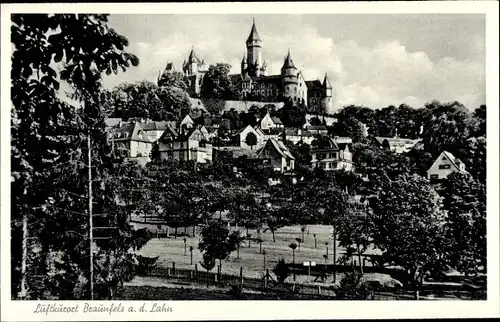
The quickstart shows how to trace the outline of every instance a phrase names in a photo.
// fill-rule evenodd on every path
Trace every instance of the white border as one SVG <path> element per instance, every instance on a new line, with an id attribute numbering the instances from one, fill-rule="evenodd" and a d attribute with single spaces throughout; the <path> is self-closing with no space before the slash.
<path id="1" fill-rule="evenodd" d="M 496 317 L 500 316 L 499 279 L 499 229 L 498 204 L 499 188 L 498 110 L 499 106 L 498 91 L 499 59 L 498 32 L 498 2 L 494 1 L 425 1 L 419 2 L 280 3 L 173 3 L 163 4 L 131 3 L 109 4 L 15 4 L 1 5 L 1 41 L 2 90 L 1 101 L 1 251 L 2 256 L 1 265 L 2 278 L 1 289 L 1 321 L 90 320 L 116 321 L 121 320 L 179 320 L 295 319 L 376 318 Z M 104 12 L 138 14 L 158 13 L 167 14 L 262 14 L 269 13 L 294 14 L 298 13 L 305 14 L 321 13 L 338 14 L 456 13 L 471 14 L 486 14 L 487 49 L 486 47 L 488 126 L 487 174 L 488 246 L 488 301 L 418 301 L 365 301 L 361 302 L 349 301 L 173 301 L 165 302 L 173 308 L 173 313 L 115 313 L 110 315 L 94 313 L 36 315 L 32 313 L 38 302 L 23 302 L 10 300 L 10 153 L 10 34 L 10 13 L 35 13 L 36 12 L 67 13 L 72 12 L 100 13 Z M 123 301 L 121 305 L 140 305 L 137 301 Z M 80 303 L 80 307 L 85 303 L 64 301 L 68 303 Z"/>

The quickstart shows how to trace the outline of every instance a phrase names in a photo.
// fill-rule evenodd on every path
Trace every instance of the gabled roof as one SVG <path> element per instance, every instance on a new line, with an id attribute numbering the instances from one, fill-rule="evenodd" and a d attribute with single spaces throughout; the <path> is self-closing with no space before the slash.
<path id="1" fill-rule="evenodd" d="M 379 144 L 383 144 L 383 143 L 386 139 L 388 143 L 391 144 L 415 144 L 421 140 L 422 139 L 413 139 L 403 138 L 385 137 L 375 137 Z"/>
<path id="2" fill-rule="evenodd" d="M 175 127 L 177 122 L 173 121 L 151 121 L 144 123 L 140 123 L 141 128 L 146 131 L 162 131 L 166 130 L 168 126 Z"/>
<path id="3" fill-rule="evenodd" d="M 310 90 L 317 90 L 322 89 L 322 85 L 320 81 L 321 80 L 314 80 L 310 81 L 306 81 L 306 85 L 309 91 Z"/>
<path id="4" fill-rule="evenodd" d="M 272 121 L 276 124 L 283 125 L 283 124 L 280 118 L 273 116 L 271 116 Z"/>
<path id="5" fill-rule="evenodd" d="M 283 142 L 272 138 L 267 141 L 265 146 L 263 147 L 259 153 L 260 157 L 266 147 L 271 147 L 275 149 L 281 156 L 282 157 L 289 159 L 295 160 L 294 156 L 292 155 L 288 149 L 283 143 Z"/>
<path id="6" fill-rule="evenodd" d="M 312 148 L 316 150 L 340 150 L 339 144 L 336 143 L 333 139 L 325 137 L 322 137 L 312 142 Z"/>
<path id="7" fill-rule="evenodd" d="M 461 170 L 460 169 L 459 165 L 462 164 L 461 160 L 460 160 L 454 156 L 454 155 L 449 152 L 445 151 L 444 150 L 440 156 L 439 156 L 441 159 L 441 155 L 442 155 L 446 156 L 455 167 L 459 170 Z"/>
<path id="8" fill-rule="evenodd" d="M 163 133 L 159 139 L 159 141 L 166 142 L 174 140 L 179 135 L 175 128 L 169 125 L 168 125 Z"/>
<path id="9" fill-rule="evenodd" d="M 239 135 L 240 134 L 249 127 L 253 130 L 255 131 L 252 126 L 248 125 L 244 127 L 239 130 L 235 133 L 235 135 Z"/>
<path id="10" fill-rule="evenodd" d="M 317 126 L 309 126 L 308 125 L 307 130 L 312 131 L 326 131 L 329 129 L 325 126 L 323 125 L 319 125 Z"/>
<path id="11" fill-rule="evenodd" d="M 132 122 L 130 123 L 125 123 L 118 127 L 113 130 L 113 136 L 115 141 L 136 141 L 150 143 L 154 143 L 146 134 L 139 124 L 140 123 Z"/>

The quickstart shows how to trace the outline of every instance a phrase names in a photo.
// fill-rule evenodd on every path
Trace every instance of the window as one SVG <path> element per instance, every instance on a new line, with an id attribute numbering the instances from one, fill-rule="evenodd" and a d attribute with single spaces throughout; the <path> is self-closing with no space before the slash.
<path id="1" fill-rule="evenodd" d="M 333 152 L 335 153 L 330 153 L 329 158 L 337 158 L 337 153 Z"/>
<path id="2" fill-rule="evenodd" d="M 331 165 L 331 163 L 329 162 L 327 162 L 326 167 L 326 169 L 330 169 Z"/>
<path id="3" fill-rule="evenodd" d="M 450 164 L 441 164 L 443 165 L 439 165 L 439 169 L 450 169 Z"/>
<path id="4" fill-rule="evenodd" d="M 442 160 L 447 160 L 447 157 L 445 156 L 443 156 Z"/>
<path id="5" fill-rule="evenodd" d="M 432 174 L 431 176 L 430 174 L 430 179 L 434 179 L 432 180 L 438 179 L 439 175 L 438 177 L 438 174 Z"/>
<path id="6" fill-rule="evenodd" d="M 325 154 L 323 153 L 319 153 L 318 155 L 317 153 L 317 158 L 320 160 L 325 158 Z"/>

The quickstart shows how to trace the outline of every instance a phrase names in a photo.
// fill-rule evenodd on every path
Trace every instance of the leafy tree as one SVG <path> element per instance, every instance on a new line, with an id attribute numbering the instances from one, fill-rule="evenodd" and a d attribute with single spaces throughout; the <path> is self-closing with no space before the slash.
<path id="1" fill-rule="evenodd" d="M 115 228 L 107 236 L 111 239 L 97 241 L 96 257 L 92 264 L 95 268 L 94 280 L 98 297 L 109 297 L 111 288 L 123 282 L 128 265 L 124 259 L 129 259 L 128 249 L 136 236 L 127 222 L 126 211 L 114 202 L 120 183 L 114 177 L 119 168 L 108 141 L 100 105 L 107 95 L 101 95 L 100 83 L 102 74 L 118 73 L 118 67 L 124 71 L 131 65 L 137 66 L 139 59 L 123 50 L 128 44 L 127 39 L 108 27 L 108 15 L 43 14 L 11 15 L 12 67 L 12 168 L 11 247 L 13 296 L 21 298 L 62 298 L 67 299 L 90 298 L 89 267 L 88 214 L 82 212 L 87 206 L 88 170 L 86 166 L 88 150 L 86 146 L 87 136 L 91 138 L 92 178 L 100 181 L 100 185 L 93 185 L 94 209 L 108 215 L 99 221 Z M 68 83 L 72 90 L 71 97 L 84 105 L 78 110 L 59 99 L 60 82 Z M 35 267 L 45 278 L 40 286 L 35 278 Z M 33 252 L 34 248 L 42 249 L 37 253 Z M 60 72 L 52 67 L 58 65 Z"/>
<path id="2" fill-rule="evenodd" d="M 446 224 L 446 234 L 449 241 L 449 253 L 450 263 L 458 270 L 467 274 L 472 273 L 477 273 L 480 266 L 486 268 L 486 187 L 466 173 L 451 173 L 442 183 L 438 192 L 443 198 L 443 208 L 447 211 Z"/>
<path id="3" fill-rule="evenodd" d="M 377 198 L 370 204 L 373 209 L 372 219 L 373 225 L 373 242 L 376 247 L 382 250 L 385 262 L 402 267 L 407 272 L 410 286 L 417 292 L 420 288 L 424 278 L 428 273 L 438 271 L 443 267 L 445 259 L 444 248 L 443 227 L 445 223 L 444 215 L 439 202 L 439 197 L 426 180 L 418 176 L 402 175 L 396 179 L 384 182 L 383 186 L 379 189 Z"/>
<path id="4" fill-rule="evenodd" d="M 277 280 L 280 284 L 283 284 L 287 278 L 291 275 L 291 271 L 290 269 L 283 259 L 279 259 L 277 265 L 273 268 L 273 272 L 276 276 Z"/>
<path id="5" fill-rule="evenodd" d="M 282 108 L 276 111 L 273 116 L 278 116 L 286 127 L 296 127 L 301 128 L 306 121 L 306 117 L 305 117 L 307 109 L 305 105 L 301 104 L 294 104 L 293 101 L 287 100 Z"/>
<path id="6" fill-rule="evenodd" d="M 350 137 L 355 142 L 359 141 L 363 138 L 364 134 L 362 123 L 356 119 L 352 118 L 337 119 L 339 120 L 333 125 L 333 133 L 338 136 Z"/>
<path id="7" fill-rule="evenodd" d="M 354 272 L 349 272 L 351 273 L 346 274 L 344 278 L 340 281 L 340 285 L 336 290 L 336 298 L 340 300 L 367 300 L 373 298 L 373 290 L 365 283 L 361 283 L 361 279 L 362 275 Z"/>
<path id="8" fill-rule="evenodd" d="M 187 86 L 185 82 L 184 77 L 182 73 L 177 71 L 166 71 L 161 75 L 159 80 L 158 81 L 158 86 L 161 87 L 175 87 L 185 91 L 187 88 Z"/>
<path id="9" fill-rule="evenodd" d="M 350 204 L 347 211 L 339 223 L 338 232 L 339 247 L 349 248 L 354 246 L 356 251 L 357 251 L 361 274 L 363 274 L 362 255 L 368 248 L 371 243 L 372 221 L 367 212 L 368 210 L 363 205 L 355 203 L 356 204 Z"/>
<path id="10" fill-rule="evenodd" d="M 210 65 L 208 70 L 203 79 L 202 89 L 201 93 L 202 97 L 230 100 L 239 99 L 241 95 L 240 94 L 238 87 L 233 84 L 229 75 L 231 68 L 230 64 L 222 63 L 218 63 L 215 65 Z"/>
<path id="11" fill-rule="evenodd" d="M 222 221 L 218 220 L 214 220 L 209 222 L 202 228 L 201 233 L 201 241 L 199 244 L 199 248 L 205 259 L 205 255 L 208 258 L 218 259 L 220 266 L 223 260 L 228 258 L 231 252 L 237 249 L 237 245 L 234 238 L 230 236 L 228 228 L 224 225 Z"/>
<path id="12" fill-rule="evenodd" d="M 251 147 L 252 150 L 254 146 L 257 145 L 258 142 L 257 137 L 254 133 L 250 132 L 249 132 L 246 137 L 245 139 L 245 143 Z"/>

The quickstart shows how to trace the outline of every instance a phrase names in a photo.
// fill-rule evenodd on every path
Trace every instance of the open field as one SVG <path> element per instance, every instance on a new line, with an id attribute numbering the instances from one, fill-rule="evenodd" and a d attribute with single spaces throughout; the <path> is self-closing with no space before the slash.
<path id="1" fill-rule="evenodd" d="M 241 266 L 245 277 L 256 278 L 261 277 L 266 268 L 272 269 L 281 257 L 288 263 L 292 263 L 292 250 L 287 246 L 292 242 L 296 242 L 295 238 L 302 238 L 302 233 L 299 226 L 292 226 L 279 229 L 275 235 L 277 241 L 273 243 L 272 233 L 268 231 L 261 233 L 262 242 L 262 249 L 266 251 L 266 264 L 264 268 L 264 256 L 259 253 L 259 244 L 252 240 L 249 247 L 247 239 L 240 248 L 240 258 L 237 260 L 237 251 L 233 252 L 228 260 L 222 262 L 222 274 L 239 275 Z M 198 263 L 198 270 L 202 269 L 199 264 L 202 259 L 202 254 L 198 251 L 199 235 L 195 238 L 188 237 L 186 244 L 186 255 L 184 255 L 184 246 L 183 237 L 155 239 L 151 240 L 146 246 L 136 253 L 143 256 L 154 257 L 159 256 L 158 265 L 164 267 L 171 267 L 175 261 L 175 268 L 194 269 L 194 264 Z M 325 263 L 323 256 L 328 246 L 328 265 L 333 263 L 332 232 L 332 226 L 316 226 L 308 226 L 304 235 L 305 242 L 301 243 L 300 250 L 296 249 L 295 254 L 295 262 L 313 261 L 319 264 Z M 303 276 L 297 276 L 297 282 L 311 282 L 315 277 Z M 341 257 L 345 249 L 337 247 L 337 260 Z M 190 259 L 189 246 L 193 247 L 193 263 L 191 266 Z M 258 233 L 254 230 L 250 230 L 251 238 L 256 238 Z M 316 249 L 313 234 L 316 234 L 317 244 Z M 246 235 L 246 229 L 240 228 L 241 233 Z M 375 253 L 372 249 L 365 253 Z M 329 242 L 327 247 L 324 243 Z"/>

